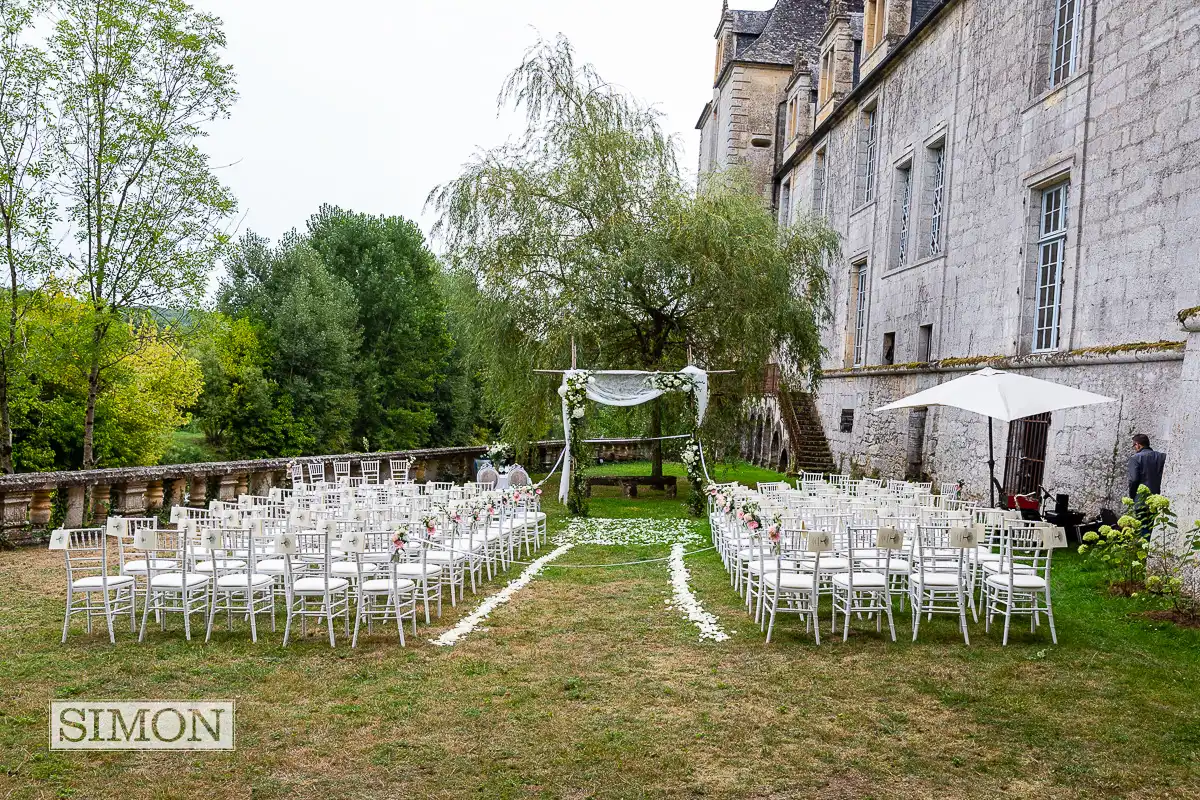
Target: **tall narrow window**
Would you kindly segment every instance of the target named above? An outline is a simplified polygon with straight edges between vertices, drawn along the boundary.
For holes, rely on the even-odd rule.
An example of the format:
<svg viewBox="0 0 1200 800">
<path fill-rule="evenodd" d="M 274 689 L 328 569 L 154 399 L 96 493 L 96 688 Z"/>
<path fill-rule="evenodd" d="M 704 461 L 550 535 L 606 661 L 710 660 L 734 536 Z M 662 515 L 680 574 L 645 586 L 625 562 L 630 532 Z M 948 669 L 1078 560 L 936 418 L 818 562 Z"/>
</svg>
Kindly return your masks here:
<svg viewBox="0 0 1200 800">
<path fill-rule="evenodd" d="M 791 199 L 792 195 L 790 179 L 783 181 L 781 189 L 779 215 L 779 224 L 783 227 L 788 227 L 791 222 Z"/>
<path fill-rule="evenodd" d="M 852 266 L 854 281 L 854 320 L 852 349 L 853 355 L 852 364 L 857 367 L 865 364 L 866 348 L 866 328 L 868 285 L 868 266 L 865 260 Z"/>
<path fill-rule="evenodd" d="M 884 334 L 883 341 L 882 364 L 887 365 L 891 365 L 895 364 L 895 332 L 888 332 Z"/>
<path fill-rule="evenodd" d="M 714 72 L 714 82 L 718 76 L 719 77 L 724 60 L 725 42 L 724 35 L 718 41 L 718 47 L 716 57 L 716 62 Z"/>
<path fill-rule="evenodd" d="M 1050 85 L 1055 86 L 1070 77 L 1075 71 L 1078 56 L 1079 18 L 1081 3 L 1077 0 L 1056 0 L 1050 69 Z"/>
<path fill-rule="evenodd" d="M 924 223 L 920 232 L 923 239 L 919 248 L 919 257 L 932 257 L 940 254 L 943 249 L 943 235 L 945 210 L 946 156 L 944 139 L 926 148 L 923 211 Z"/>
<path fill-rule="evenodd" d="M 874 198 L 874 176 L 876 163 L 878 140 L 878 106 L 871 106 L 861 112 L 859 122 L 860 126 L 859 169 L 857 199 L 859 205 L 869 202 Z"/>
<path fill-rule="evenodd" d="M 833 49 L 831 48 L 823 54 L 821 58 L 819 79 L 818 108 L 822 106 L 829 100 L 832 93 L 832 89 Z"/>
<path fill-rule="evenodd" d="M 1062 272 L 1065 256 L 1069 183 L 1063 183 L 1043 191 L 1038 233 L 1037 268 L 1037 300 L 1034 337 L 1034 351 L 1056 350 L 1058 343 Z"/>
<path fill-rule="evenodd" d="M 815 151 L 814 160 L 813 193 L 813 202 L 812 209 L 814 213 L 822 215 L 826 214 L 827 151 L 825 147 Z"/>
<path fill-rule="evenodd" d="M 932 323 L 919 326 L 918 333 L 917 361 L 922 362 L 930 362 L 932 353 Z"/>
<path fill-rule="evenodd" d="M 909 248 L 912 189 L 912 161 L 908 162 L 896 168 L 894 186 L 894 199 L 892 223 L 893 241 L 890 267 L 895 268 L 905 264 Z"/>
</svg>

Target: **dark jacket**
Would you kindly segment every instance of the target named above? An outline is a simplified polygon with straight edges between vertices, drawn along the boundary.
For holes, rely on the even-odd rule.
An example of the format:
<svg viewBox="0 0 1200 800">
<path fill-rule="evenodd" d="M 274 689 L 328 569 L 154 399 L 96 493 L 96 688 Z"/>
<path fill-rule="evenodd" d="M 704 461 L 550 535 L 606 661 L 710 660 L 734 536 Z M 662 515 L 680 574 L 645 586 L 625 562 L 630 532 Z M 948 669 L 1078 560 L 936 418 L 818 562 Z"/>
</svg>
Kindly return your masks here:
<svg viewBox="0 0 1200 800">
<path fill-rule="evenodd" d="M 1129 497 L 1136 499 L 1139 485 L 1146 485 L 1153 494 L 1160 494 L 1163 473 L 1165 465 L 1166 455 L 1147 447 L 1133 454 L 1130 458 L 1128 464 Z"/>
</svg>

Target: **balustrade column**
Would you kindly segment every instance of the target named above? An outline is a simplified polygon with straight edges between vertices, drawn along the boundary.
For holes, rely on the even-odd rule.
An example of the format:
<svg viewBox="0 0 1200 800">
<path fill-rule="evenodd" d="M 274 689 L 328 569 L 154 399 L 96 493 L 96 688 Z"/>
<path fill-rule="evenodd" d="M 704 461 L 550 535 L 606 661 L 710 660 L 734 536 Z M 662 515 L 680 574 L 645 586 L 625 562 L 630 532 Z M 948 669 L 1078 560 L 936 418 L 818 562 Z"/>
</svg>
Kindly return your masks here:
<svg viewBox="0 0 1200 800">
<path fill-rule="evenodd" d="M 190 476 L 189 489 L 188 506 L 194 508 L 207 508 L 207 492 L 208 476 L 203 474 Z"/>
<path fill-rule="evenodd" d="M 49 525 L 52 514 L 52 488 L 42 488 L 34 491 L 29 509 L 29 519 L 31 526 L 37 528 Z"/>
<path fill-rule="evenodd" d="M 147 482 L 145 492 L 145 509 L 148 511 L 157 511 L 162 508 L 164 501 L 164 482 L 161 480 Z"/>
<path fill-rule="evenodd" d="M 67 528 L 78 528 L 82 526 L 85 514 L 86 500 L 86 485 L 74 485 L 67 488 L 67 505 L 65 518 L 62 525 Z"/>
<path fill-rule="evenodd" d="M 218 491 L 218 500 L 227 502 L 236 500 L 238 494 L 239 476 L 226 474 L 220 477 Z"/>
<path fill-rule="evenodd" d="M 92 526 L 102 525 L 109 515 L 112 487 L 108 484 L 95 484 L 91 489 Z"/>
<path fill-rule="evenodd" d="M 139 516 L 144 514 L 147 508 L 146 497 L 147 484 L 143 482 L 129 482 L 117 485 L 117 500 L 115 510 L 123 516 Z"/>
</svg>

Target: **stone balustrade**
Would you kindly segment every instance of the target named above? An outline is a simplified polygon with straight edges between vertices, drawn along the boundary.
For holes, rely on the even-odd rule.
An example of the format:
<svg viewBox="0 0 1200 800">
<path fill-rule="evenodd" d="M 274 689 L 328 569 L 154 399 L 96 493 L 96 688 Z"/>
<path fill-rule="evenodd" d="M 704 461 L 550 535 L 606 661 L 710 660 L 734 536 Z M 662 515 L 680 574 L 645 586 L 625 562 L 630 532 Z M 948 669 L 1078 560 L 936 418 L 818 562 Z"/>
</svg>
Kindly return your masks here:
<svg viewBox="0 0 1200 800">
<path fill-rule="evenodd" d="M 475 461 L 485 456 L 484 446 L 399 451 L 74 471 L 22 473 L 0 476 L 0 543 L 21 544 L 36 542 L 53 521 L 64 527 L 101 524 L 109 513 L 131 516 L 166 514 L 174 506 L 206 507 L 210 499 L 232 500 L 243 494 L 266 495 L 272 487 L 292 485 L 288 471 L 290 464 L 324 464 L 326 479 L 333 480 L 332 462 L 350 461 L 351 476 L 361 475 L 361 461 L 380 461 L 380 481 L 389 480 L 391 459 L 410 459 L 410 479 L 419 482 L 438 480 L 462 482 L 473 478 Z M 639 440 L 613 440 L 595 448 L 595 456 L 605 461 L 624 461 L 649 457 L 649 444 Z M 563 444 L 560 440 L 536 443 L 537 464 L 525 464 L 531 472 L 546 471 L 558 460 Z M 55 519 L 55 506 L 66 510 L 61 519 Z"/>
<path fill-rule="evenodd" d="M 485 448 L 476 446 L 418 450 L 122 468 L 63 472 L 22 473 L 0 476 L 0 539 L 14 545 L 35 542 L 51 523 L 56 503 L 65 507 L 65 516 L 55 522 L 67 528 L 100 523 L 110 512 L 127 516 L 157 515 L 177 506 L 205 507 L 213 499 L 231 500 L 242 494 L 265 494 L 274 486 L 290 486 L 289 466 L 294 462 L 305 465 L 324 464 L 327 479 L 333 480 L 332 462 L 350 461 L 351 475 L 361 475 L 361 461 L 380 461 L 380 480 L 390 479 L 390 460 L 406 458 L 411 461 L 410 478 L 420 482 L 428 480 L 467 480 L 471 476 L 475 460 L 484 456 Z M 563 443 L 551 441 L 537 443 L 539 467 L 547 470 L 557 458 Z"/>
</svg>

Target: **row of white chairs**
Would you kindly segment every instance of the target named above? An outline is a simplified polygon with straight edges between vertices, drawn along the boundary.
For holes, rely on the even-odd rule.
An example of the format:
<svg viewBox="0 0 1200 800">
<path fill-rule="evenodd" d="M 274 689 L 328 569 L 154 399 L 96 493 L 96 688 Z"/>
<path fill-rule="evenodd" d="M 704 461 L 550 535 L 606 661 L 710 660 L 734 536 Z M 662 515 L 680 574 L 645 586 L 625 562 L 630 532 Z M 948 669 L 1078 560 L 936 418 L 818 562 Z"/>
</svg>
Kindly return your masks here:
<svg viewBox="0 0 1200 800">
<path fill-rule="evenodd" d="M 347 460 L 336 460 L 332 462 L 334 477 L 333 484 L 346 483 L 352 485 L 365 484 L 369 485 L 381 483 L 380 476 L 381 461 L 377 459 L 361 459 L 359 463 L 359 476 L 351 476 L 351 462 Z M 289 477 L 294 486 L 318 486 L 327 484 L 326 461 L 314 460 L 307 462 L 295 462 L 291 464 Z M 412 461 L 407 458 L 389 459 L 389 480 L 399 483 L 406 483 L 410 481 Z"/>
<path fill-rule="evenodd" d="M 140 641 L 152 616 L 163 627 L 170 613 L 182 614 L 185 636 L 190 639 L 192 614 L 206 614 L 206 640 L 220 615 L 231 628 L 235 619 L 249 619 L 252 639 L 257 640 L 258 615 L 267 613 L 274 631 L 277 600 L 286 603 L 285 645 L 295 619 L 305 636 L 309 618 L 325 619 L 331 646 L 335 643 L 333 620 L 342 616 L 349 634 L 351 605 L 355 608 L 354 645 L 361 622 L 395 621 L 403 644 L 402 620 L 411 618 L 415 629 L 419 606 L 428 625 L 432 605 L 441 615 L 443 588 L 448 588 L 452 606 L 464 594 L 468 579 L 473 592 L 519 557 L 529 557 L 547 541 L 545 518 L 534 491 L 497 494 L 479 486 L 420 487 L 394 494 L 391 487 L 364 485 L 348 490 L 297 490 L 264 498 L 243 496 L 235 503 L 213 502 L 208 509 L 172 508 L 173 528 L 159 528 L 157 518 L 109 518 L 106 527 L 54 531 L 50 546 L 66 553 L 67 603 L 63 629 L 64 643 L 73 617 L 83 615 L 90 634 L 95 617 L 106 619 L 110 641 L 115 641 L 114 620 L 128 612 L 132 629 L 137 629 L 137 605 L 141 599 Z"/>
<path fill-rule="evenodd" d="M 894 600 L 911 605 L 913 641 L 918 637 L 921 621 L 939 613 L 955 616 L 965 642 L 969 644 L 968 613 L 976 622 L 982 609 L 987 632 L 996 616 L 1004 617 L 1003 644 L 1007 643 L 1013 615 L 1029 615 L 1032 631 L 1046 618 L 1055 644 L 1057 640 L 1050 589 L 1052 550 L 1067 545 L 1062 528 L 1020 519 L 1016 513 L 991 509 L 947 507 L 908 490 L 889 495 L 859 492 L 827 482 L 822 487 L 802 479 L 800 489 L 786 485 L 769 485 L 766 492 L 732 484 L 714 487 L 708 503 L 714 541 L 730 574 L 731 582 L 745 598 L 748 611 L 771 637 L 777 614 L 800 613 L 820 641 L 816 615 L 822 597 L 830 598 L 831 632 L 836 630 L 841 617 L 843 640 L 848 638 L 852 616 L 873 620 L 878 631 L 886 617 L 890 636 L 895 641 Z"/>
</svg>

